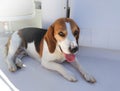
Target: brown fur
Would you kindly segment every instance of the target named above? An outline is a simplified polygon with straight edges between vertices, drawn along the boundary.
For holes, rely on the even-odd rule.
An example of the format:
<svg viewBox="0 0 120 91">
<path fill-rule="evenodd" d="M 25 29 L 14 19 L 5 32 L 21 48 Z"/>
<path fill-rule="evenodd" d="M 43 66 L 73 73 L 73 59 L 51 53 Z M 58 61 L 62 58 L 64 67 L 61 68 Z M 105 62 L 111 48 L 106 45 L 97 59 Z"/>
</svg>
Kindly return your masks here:
<svg viewBox="0 0 120 91">
<path fill-rule="evenodd" d="M 44 37 L 47 43 L 50 53 L 53 53 L 55 51 L 56 47 L 56 39 L 54 37 L 54 27 L 50 26 L 48 29 L 47 33 L 45 35 L 45 37 Z"/>
<path fill-rule="evenodd" d="M 5 46 L 5 56 L 9 55 L 8 54 L 9 47 L 11 38 L 10 36 Z"/>
<path fill-rule="evenodd" d="M 42 57 L 43 49 L 43 38 L 40 43 L 40 47 L 39 45 L 40 49 L 39 53 L 40 57 Z"/>
</svg>

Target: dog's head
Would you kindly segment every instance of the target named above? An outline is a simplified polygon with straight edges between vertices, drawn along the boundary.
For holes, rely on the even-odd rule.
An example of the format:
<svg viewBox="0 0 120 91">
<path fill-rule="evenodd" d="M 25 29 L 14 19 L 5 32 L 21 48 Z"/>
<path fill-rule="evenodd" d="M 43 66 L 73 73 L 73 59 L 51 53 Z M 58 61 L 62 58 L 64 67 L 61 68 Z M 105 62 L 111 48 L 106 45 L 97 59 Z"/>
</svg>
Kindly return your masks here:
<svg viewBox="0 0 120 91">
<path fill-rule="evenodd" d="M 80 30 L 78 26 L 72 19 L 68 18 L 61 18 L 57 20 L 48 28 L 48 30 L 46 34 L 46 38 L 45 36 L 48 46 L 49 50 L 52 54 L 55 50 L 56 48 L 56 45 L 59 45 L 61 51 L 66 54 L 75 54 L 78 50 L 79 47 L 78 42 Z"/>
</svg>

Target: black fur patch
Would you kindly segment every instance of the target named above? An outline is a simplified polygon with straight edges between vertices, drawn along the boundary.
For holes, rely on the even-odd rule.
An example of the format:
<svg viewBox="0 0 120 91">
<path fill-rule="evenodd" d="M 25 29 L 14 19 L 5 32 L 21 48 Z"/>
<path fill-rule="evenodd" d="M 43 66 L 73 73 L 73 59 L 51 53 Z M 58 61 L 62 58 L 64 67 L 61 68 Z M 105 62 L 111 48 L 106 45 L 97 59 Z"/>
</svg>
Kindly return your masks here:
<svg viewBox="0 0 120 91">
<path fill-rule="evenodd" d="M 33 42 L 33 40 L 36 48 L 36 51 L 39 52 L 39 46 L 40 42 L 44 36 L 47 31 L 47 29 L 43 29 L 30 27 L 31 28 L 26 28 L 19 30 L 19 34 L 20 36 L 23 40 L 24 45 L 27 49 L 27 44 Z"/>
</svg>

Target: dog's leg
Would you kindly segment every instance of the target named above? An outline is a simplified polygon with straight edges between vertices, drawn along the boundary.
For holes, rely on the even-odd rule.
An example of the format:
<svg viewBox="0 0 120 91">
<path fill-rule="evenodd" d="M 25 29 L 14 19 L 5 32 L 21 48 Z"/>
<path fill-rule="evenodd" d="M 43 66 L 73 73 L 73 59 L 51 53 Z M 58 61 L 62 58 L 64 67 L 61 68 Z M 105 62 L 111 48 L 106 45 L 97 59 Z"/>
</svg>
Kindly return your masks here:
<svg viewBox="0 0 120 91">
<path fill-rule="evenodd" d="M 15 59 L 15 54 L 17 51 L 21 44 L 21 39 L 18 35 L 17 32 L 13 34 L 11 38 L 10 43 L 8 47 L 9 47 L 8 50 L 8 55 L 6 56 L 7 58 L 6 57 L 6 62 L 8 66 L 8 68 L 11 72 L 15 72 L 17 69 L 17 68 L 14 61 Z"/>
<path fill-rule="evenodd" d="M 94 77 L 90 75 L 86 72 L 85 72 L 79 63 L 77 59 L 77 57 L 74 62 L 71 62 L 71 63 L 75 69 L 76 68 L 78 70 L 86 81 L 91 83 L 95 83 L 96 81 Z"/>
<path fill-rule="evenodd" d="M 76 82 L 77 80 L 74 76 L 70 75 L 62 65 L 58 63 L 54 62 L 45 62 L 43 60 L 41 64 L 43 64 L 41 65 L 48 69 L 55 71 L 56 71 L 61 74 L 64 78 L 72 82 Z"/>
<path fill-rule="evenodd" d="M 28 56 L 28 55 L 24 48 L 22 47 L 20 47 L 17 51 L 16 55 L 15 56 L 15 63 L 18 68 L 21 68 L 25 66 L 22 61 L 23 58 L 27 56 Z"/>
</svg>

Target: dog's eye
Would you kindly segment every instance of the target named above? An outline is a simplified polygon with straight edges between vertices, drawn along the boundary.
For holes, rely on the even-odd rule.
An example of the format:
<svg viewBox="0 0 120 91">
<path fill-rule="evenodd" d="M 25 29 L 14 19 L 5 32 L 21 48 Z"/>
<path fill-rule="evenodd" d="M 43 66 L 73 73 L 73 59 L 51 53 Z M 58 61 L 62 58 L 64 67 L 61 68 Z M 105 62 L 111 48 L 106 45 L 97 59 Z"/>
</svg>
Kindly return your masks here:
<svg viewBox="0 0 120 91">
<path fill-rule="evenodd" d="M 73 36 L 77 36 L 79 33 L 80 32 L 76 30 L 73 34 L 75 35 Z"/>
<path fill-rule="evenodd" d="M 62 37 L 65 37 L 65 34 L 62 32 L 57 33 Z"/>
</svg>

